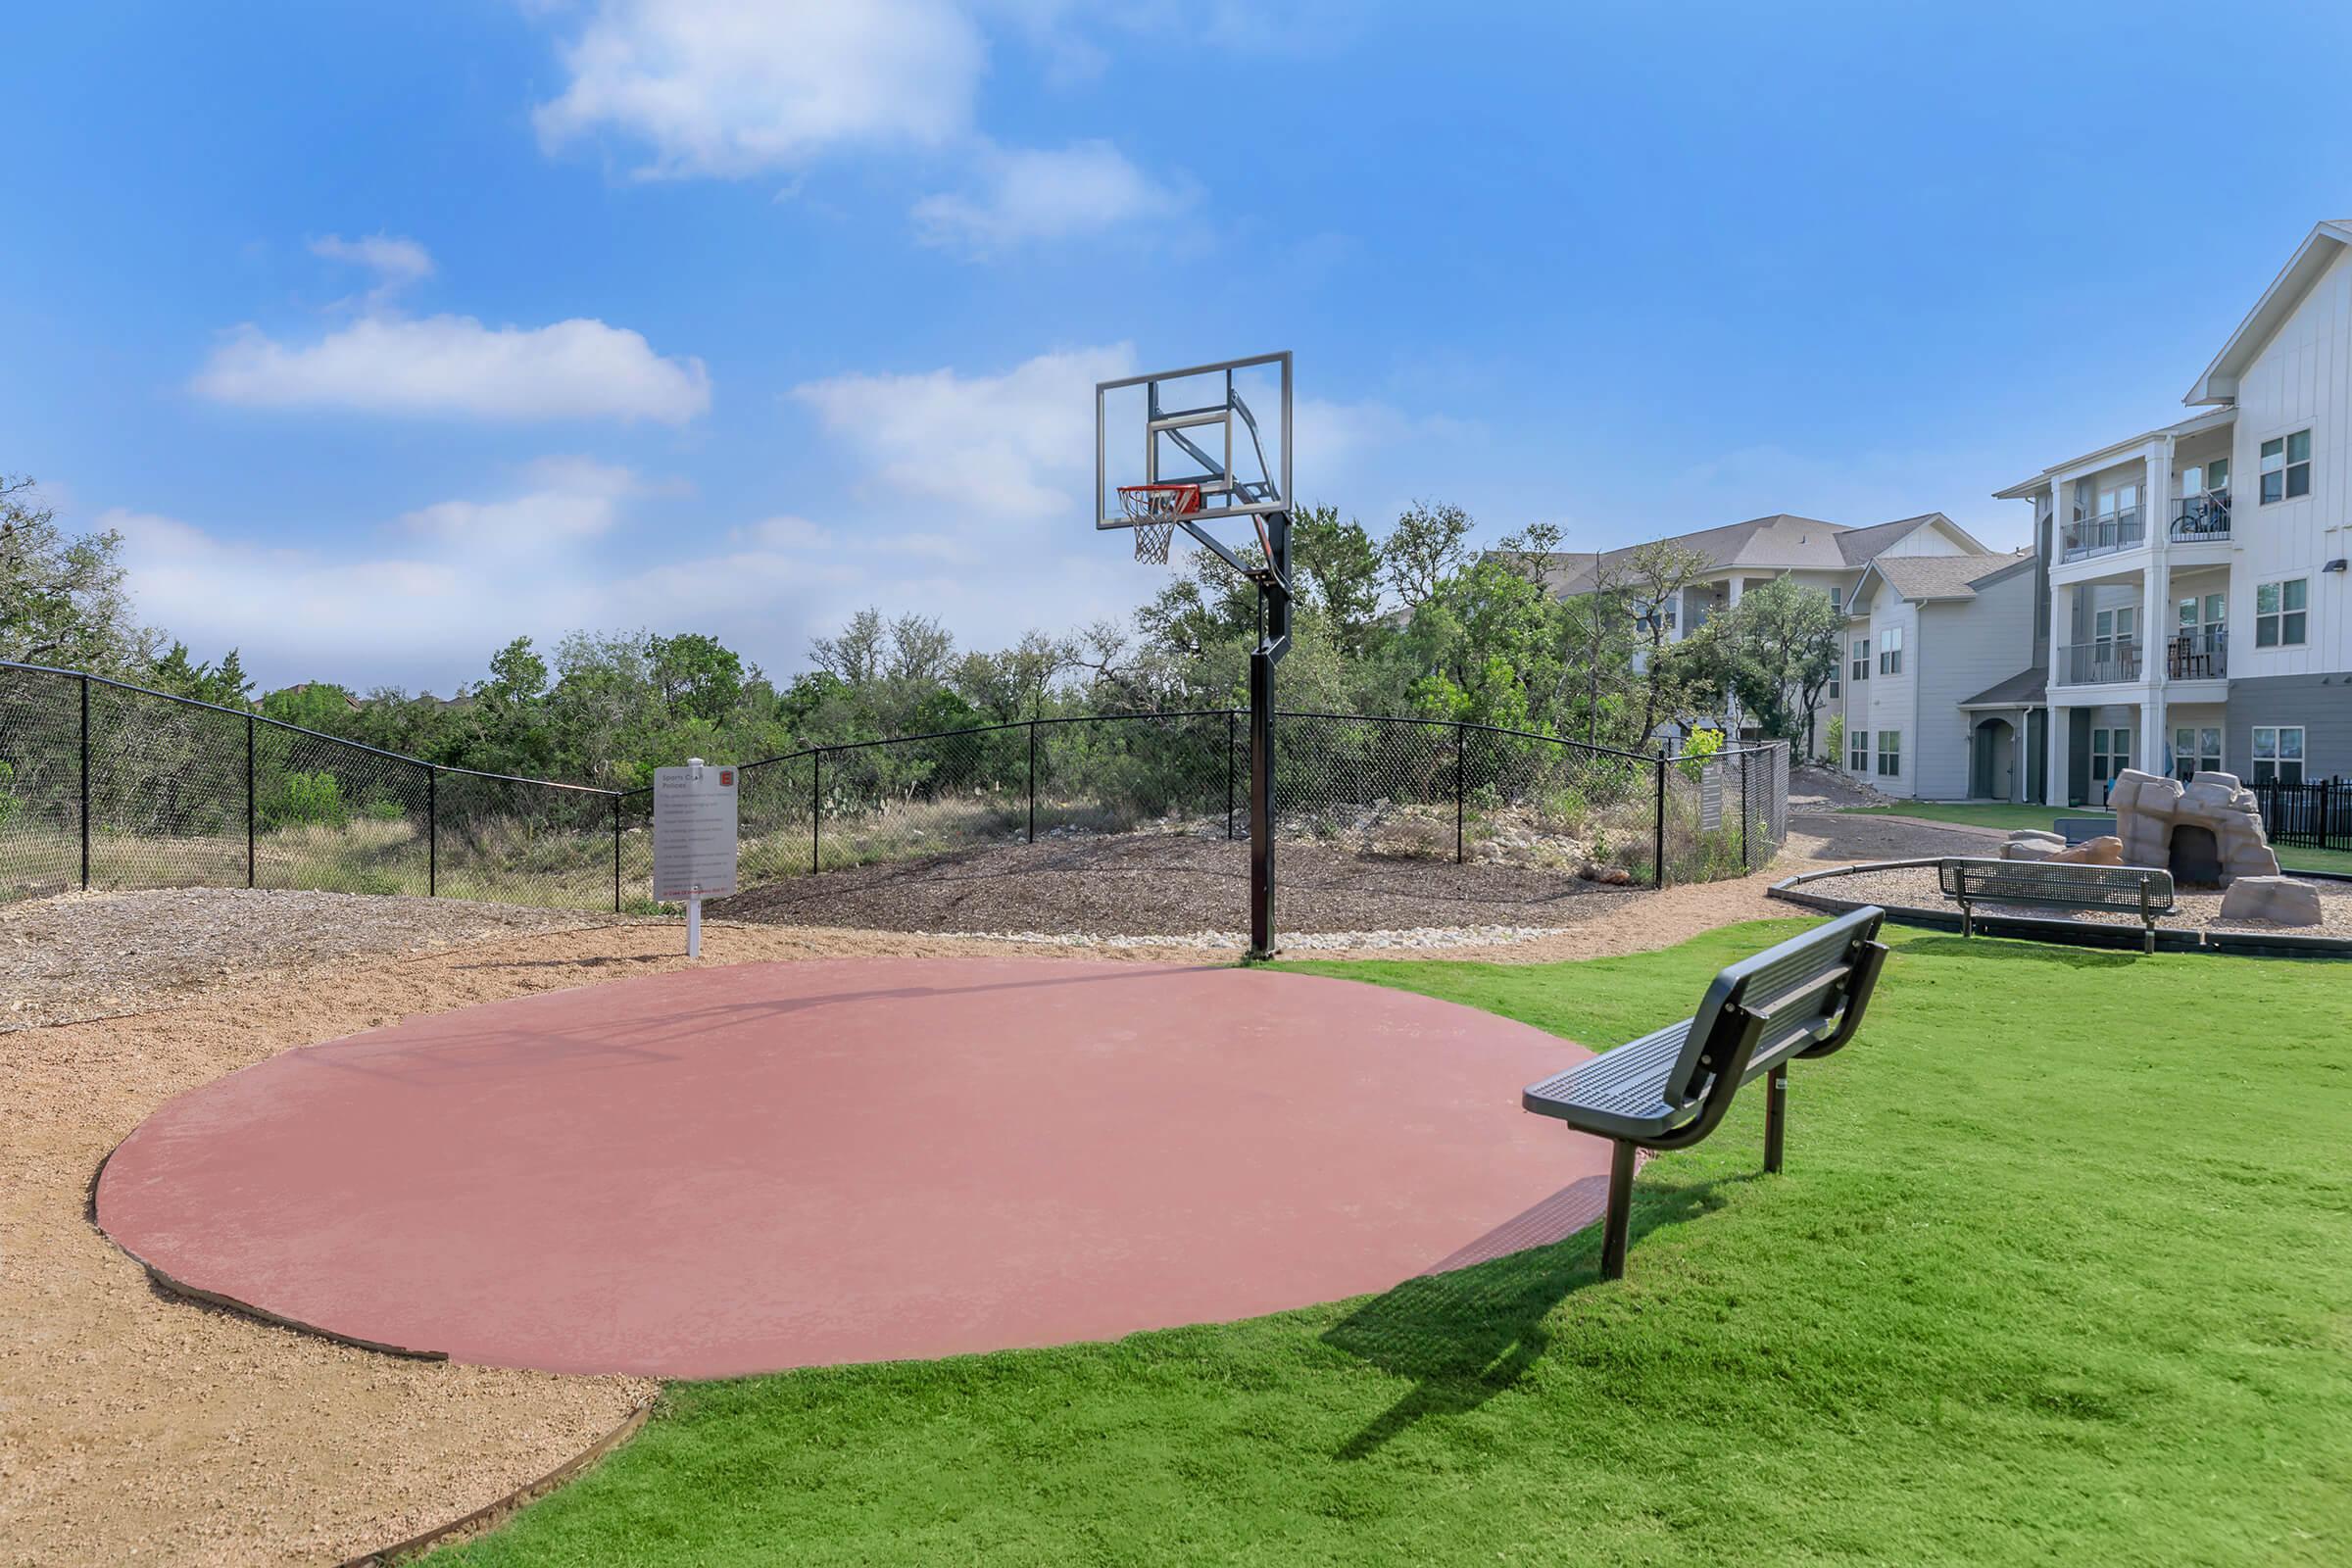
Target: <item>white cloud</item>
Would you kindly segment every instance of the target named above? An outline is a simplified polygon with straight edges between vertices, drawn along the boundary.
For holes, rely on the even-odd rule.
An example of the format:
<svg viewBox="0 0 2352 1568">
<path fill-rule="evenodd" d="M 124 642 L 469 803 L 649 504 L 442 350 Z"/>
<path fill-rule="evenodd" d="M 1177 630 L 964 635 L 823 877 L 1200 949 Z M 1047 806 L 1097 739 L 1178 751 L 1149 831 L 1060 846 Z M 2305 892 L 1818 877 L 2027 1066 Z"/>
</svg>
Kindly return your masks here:
<svg viewBox="0 0 2352 1568">
<path fill-rule="evenodd" d="M 377 274 L 379 295 L 432 275 L 436 268 L 424 246 L 412 239 L 380 233 L 352 240 L 331 234 L 313 239 L 308 247 L 316 257 L 357 265 Z"/>
<path fill-rule="evenodd" d="M 968 192 L 937 194 L 917 202 L 912 215 L 925 241 L 984 255 L 1032 241 L 1056 239 L 1122 226 L 1183 210 L 1193 199 L 1189 185 L 1167 185 L 1149 177 L 1106 140 L 1085 140 L 1058 150 L 988 148 L 978 161 L 976 188 Z"/>
<path fill-rule="evenodd" d="M 513 497 L 497 501 L 448 500 L 409 513 L 398 519 L 401 526 L 412 532 L 490 550 L 530 551 L 604 535 L 618 521 L 622 501 L 644 489 L 633 470 L 581 458 L 544 459 L 531 466 L 532 487 Z"/>
<path fill-rule="evenodd" d="M 846 549 L 833 532 L 798 517 L 767 518 L 730 531 L 719 549 L 677 548 L 652 563 L 622 560 L 626 526 L 602 536 L 563 535 L 544 541 L 521 571 L 503 542 L 474 532 L 394 527 L 391 548 L 356 557 L 258 545 L 169 517 L 118 510 L 92 520 L 124 533 L 123 558 L 140 613 L 211 659 L 233 645 L 265 688 L 316 677 L 367 689 L 387 684 L 443 691 L 481 677 L 490 656 L 514 635 L 531 635 L 545 650 L 575 628 L 710 632 L 782 678 L 806 667 L 808 639 L 836 631 L 855 610 L 869 604 L 938 615 L 969 646 L 1002 647 L 1033 627 L 1066 628 L 1124 611 L 1154 582 L 1112 553 L 1085 550 L 1041 557 L 983 555 L 977 564 L 898 558 L 860 535 Z"/>
<path fill-rule="evenodd" d="M 336 410 L 414 416 L 467 416 L 498 419 L 612 418 L 683 424 L 710 408 L 710 378 L 701 359 L 658 356 L 639 332 L 578 318 L 536 328 L 487 326 L 476 318 L 445 315 L 420 318 L 368 316 L 308 344 L 282 344 L 249 323 L 228 334 L 191 383 L 195 392 L 213 400 L 246 407 Z"/>
<path fill-rule="evenodd" d="M 737 176 L 790 168 L 837 144 L 940 144 L 962 133 L 987 54 L 978 29 L 961 8 L 945 0 L 606 0 L 561 54 L 570 80 L 560 97 L 539 107 L 533 118 L 543 145 L 552 150 L 603 127 L 651 148 L 642 174 Z"/>
<path fill-rule="evenodd" d="M 832 542 L 828 530 L 805 517 L 788 514 L 777 514 L 731 531 L 731 538 L 738 542 L 748 542 L 773 549 L 820 549 Z"/>
<path fill-rule="evenodd" d="M 816 412 L 827 429 L 868 465 L 870 482 L 923 504 L 934 519 L 978 514 L 987 519 L 1083 520 L 1093 462 L 1093 385 L 1133 371 L 1133 346 L 1120 344 L 1039 355 L 1001 375 L 966 376 L 949 368 L 910 374 L 853 374 L 803 384 L 792 395 Z"/>
</svg>

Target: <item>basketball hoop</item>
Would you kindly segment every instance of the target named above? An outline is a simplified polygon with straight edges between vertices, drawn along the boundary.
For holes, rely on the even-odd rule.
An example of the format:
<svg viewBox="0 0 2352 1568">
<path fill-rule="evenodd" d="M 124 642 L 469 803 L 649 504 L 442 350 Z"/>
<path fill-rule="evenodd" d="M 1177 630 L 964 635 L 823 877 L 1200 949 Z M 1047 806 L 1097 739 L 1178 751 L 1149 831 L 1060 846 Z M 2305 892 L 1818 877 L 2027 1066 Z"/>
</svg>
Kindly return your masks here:
<svg viewBox="0 0 2352 1568">
<path fill-rule="evenodd" d="M 1149 483 L 1119 486 L 1118 493 L 1124 512 L 1134 520 L 1134 559 L 1152 564 L 1167 564 L 1178 518 L 1200 510 L 1203 499 L 1199 483 Z"/>
</svg>

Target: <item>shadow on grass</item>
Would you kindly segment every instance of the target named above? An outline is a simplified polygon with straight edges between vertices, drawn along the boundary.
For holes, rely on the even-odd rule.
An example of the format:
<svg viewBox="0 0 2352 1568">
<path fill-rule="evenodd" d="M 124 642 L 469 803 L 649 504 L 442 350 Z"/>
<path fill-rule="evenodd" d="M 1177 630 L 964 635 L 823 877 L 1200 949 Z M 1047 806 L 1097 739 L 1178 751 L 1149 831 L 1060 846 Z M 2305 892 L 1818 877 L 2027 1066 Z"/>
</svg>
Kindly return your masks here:
<svg viewBox="0 0 2352 1568">
<path fill-rule="evenodd" d="M 1395 1376 L 1415 1379 L 1416 1387 L 1337 1450 L 1336 1458 L 1366 1458 L 1427 1417 L 1465 1414 L 1514 1386 L 1541 1358 L 1551 1341 L 1544 1320 L 1575 1293 L 1603 1283 L 1599 1273 L 1601 1232 L 1595 1224 L 1561 1242 L 1447 1272 L 1420 1275 L 1366 1302 L 1321 1336 L 1322 1342 Z M 1633 1243 L 1659 1226 L 1686 1221 L 1722 1206 L 1719 1188 L 1754 1178 L 1744 1175 L 1679 1186 L 1638 1181 L 1630 1227 Z"/>
<path fill-rule="evenodd" d="M 2041 962 L 2082 969 L 2128 967 L 2140 962 L 2144 955 L 2134 952 L 2079 948 L 2034 941 L 1989 937 L 1967 938 L 1940 936 L 1918 938 L 1906 943 L 1901 951 L 1908 954 L 1997 960 Z"/>
</svg>

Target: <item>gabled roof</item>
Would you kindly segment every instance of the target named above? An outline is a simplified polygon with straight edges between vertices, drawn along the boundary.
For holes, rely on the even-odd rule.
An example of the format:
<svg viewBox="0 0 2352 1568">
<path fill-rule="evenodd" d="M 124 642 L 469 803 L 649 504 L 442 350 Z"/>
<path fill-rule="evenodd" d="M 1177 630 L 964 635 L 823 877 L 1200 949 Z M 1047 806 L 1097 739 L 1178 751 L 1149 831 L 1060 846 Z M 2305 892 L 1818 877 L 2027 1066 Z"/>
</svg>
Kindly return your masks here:
<svg viewBox="0 0 2352 1568">
<path fill-rule="evenodd" d="M 2006 707 L 2038 707 L 2046 703 L 2046 671 L 2038 665 L 2022 671 L 1956 705 L 1961 709 Z"/>
<path fill-rule="evenodd" d="M 1680 546 L 1704 556 L 1715 570 L 1750 567 L 1762 571 L 1811 570 L 1838 571 L 1853 569 L 1922 527 L 1939 523 L 1980 552 L 1984 547 L 1941 513 L 1932 513 L 1858 529 L 1793 514 L 1772 514 L 1653 542 Z M 1602 564 L 1622 561 L 1641 545 L 1600 552 L 1558 552 L 1544 558 L 1544 580 L 1555 595 L 1570 596 L 1591 592 Z"/>
<path fill-rule="evenodd" d="M 2240 374 L 2344 249 L 2352 247 L 2352 219 L 2319 222 L 2181 401 L 2190 405 L 2230 403 L 2236 399 Z"/>
<path fill-rule="evenodd" d="M 2034 558 L 2030 550 L 1989 557 L 1882 556 L 1871 561 L 1846 603 L 1847 613 L 1853 614 L 1874 578 L 1885 583 L 1905 600 L 1915 603 L 1971 600 L 1979 586 L 2027 566 Z"/>
</svg>

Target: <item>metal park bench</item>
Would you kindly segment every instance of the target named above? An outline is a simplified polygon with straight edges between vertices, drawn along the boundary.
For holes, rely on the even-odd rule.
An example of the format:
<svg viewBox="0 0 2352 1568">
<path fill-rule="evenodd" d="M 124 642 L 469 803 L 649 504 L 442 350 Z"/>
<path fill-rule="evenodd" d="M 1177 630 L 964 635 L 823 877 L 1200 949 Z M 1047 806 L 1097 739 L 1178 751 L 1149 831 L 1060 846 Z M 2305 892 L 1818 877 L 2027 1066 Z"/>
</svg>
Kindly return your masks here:
<svg viewBox="0 0 2352 1568">
<path fill-rule="evenodd" d="M 2116 818 L 2110 817 L 2064 817 L 2056 819 L 2055 828 L 2070 848 L 2099 837 L 2114 835 L 2118 830 Z"/>
<path fill-rule="evenodd" d="M 1884 914 L 1878 907 L 1863 907 L 1724 969 L 1714 977 L 1694 1016 L 1619 1047 L 1523 1091 L 1522 1108 L 1613 1141 L 1602 1264 L 1607 1279 L 1623 1278 L 1629 1237 L 1630 1200 L 1637 1150 L 1671 1151 L 1694 1146 L 1714 1132 L 1741 1085 L 1768 1074 L 1764 1169 L 1782 1169 L 1788 1061 L 1827 1054 L 1846 1045 L 1861 1022 L 1886 951 L 1876 939 Z"/>
<path fill-rule="evenodd" d="M 2143 951 L 2153 954 L 2156 917 L 2175 907 L 2175 885 L 2170 871 L 2147 867 L 2099 865 L 2045 861 L 2012 861 L 1995 858 L 1948 858 L 1937 861 L 1939 883 L 1943 894 L 1961 904 L 1964 936 L 1974 935 L 1974 906 L 1979 903 L 2117 911 L 2137 914 L 2143 926 Z"/>
</svg>

